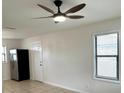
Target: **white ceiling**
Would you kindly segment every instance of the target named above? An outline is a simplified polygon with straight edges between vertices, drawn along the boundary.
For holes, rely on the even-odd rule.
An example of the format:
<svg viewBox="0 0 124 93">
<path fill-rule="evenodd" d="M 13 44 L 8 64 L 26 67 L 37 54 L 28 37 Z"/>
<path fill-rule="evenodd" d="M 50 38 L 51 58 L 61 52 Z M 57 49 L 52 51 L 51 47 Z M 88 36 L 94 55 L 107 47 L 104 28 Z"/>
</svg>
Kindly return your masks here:
<svg viewBox="0 0 124 93">
<path fill-rule="evenodd" d="M 57 10 L 57 9 L 53 3 L 54 0 L 3 0 L 3 22 L 3 33 L 17 33 L 17 34 L 21 36 L 17 38 L 24 38 L 40 34 L 47 33 L 53 31 L 64 29 L 66 29 L 91 23 L 110 19 L 120 17 L 121 15 L 121 0 L 61 0 L 63 1 L 63 5 L 61 7 L 61 11 L 64 12 L 72 7 L 81 3 L 86 3 L 86 7 L 80 11 L 74 14 L 79 14 L 85 16 L 85 18 L 84 19 L 74 20 L 68 19 L 64 22 L 57 24 L 54 23 L 53 19 L 32 19 L 32 18 L 45 16 L 52 15 L 49 13 L 37 6 L 37 4 L 41 4 L 50 8 L 56 12 Z M 17 29 L 7 30 L 9 29 L 4 29 L 4 27 L 13 27 Z M 4 34 L 3 38 L 4 37 L 9 38 L 9 34 L 7 37 L 7 34 Z M 12 38 L 12 34 L 10 37 Z"/>
</svg>

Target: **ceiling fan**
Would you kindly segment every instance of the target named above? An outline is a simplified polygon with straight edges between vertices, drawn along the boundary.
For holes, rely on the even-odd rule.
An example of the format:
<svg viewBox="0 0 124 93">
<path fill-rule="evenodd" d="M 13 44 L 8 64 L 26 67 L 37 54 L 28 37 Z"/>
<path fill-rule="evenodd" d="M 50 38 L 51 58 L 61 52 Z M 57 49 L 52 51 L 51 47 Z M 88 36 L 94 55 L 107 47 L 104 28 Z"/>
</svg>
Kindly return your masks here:
<svg viewBox="0 0 124 93">
<path fill-rule="evenodd" d="M 60 0 L 55 0 L 54 3 L 58 8 L 58 12 L 56 13 L 52 10 L 49 8 L 40 4 L 38 4 L 36 5 L 43 9 L 52 14 L 51 16 L 43 17 L 38 17 L 33 19 L 49 18 L 53 18 L 55 22 L 55 23 L 62 22 L 66 20 L 66 18 L 75 19 L 85 18 L 83 17 L 85 16 L 77 15 L 66 15 L 69 14 L 74 13 L 80 10 L 86 6 L 86 4 L 84 3 L 78 5 L 73 7 L 65 12 L 63 13 L 61 12 L 60 7 L 62 5 L 62 1 Z"/>
</svg>

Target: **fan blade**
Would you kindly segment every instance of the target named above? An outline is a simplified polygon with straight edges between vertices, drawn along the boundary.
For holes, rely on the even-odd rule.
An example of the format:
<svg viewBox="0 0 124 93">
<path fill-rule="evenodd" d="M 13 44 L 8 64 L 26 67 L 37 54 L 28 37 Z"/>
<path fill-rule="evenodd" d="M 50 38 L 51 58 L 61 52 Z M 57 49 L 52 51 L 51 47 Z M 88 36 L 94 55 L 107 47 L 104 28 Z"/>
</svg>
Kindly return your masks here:
<svg viewBox="0 0 124 93">
<path fill-rule="evenodd" d="M 37 4 L 38 6 L 51 13 L 54 14 L 54 11 L 40 4 Z"/>
<path fill-rule="evenodd" d="M 65 12 L 65 14 L 72 13 L 74 13 L 80 10 L 86 6 L 86 4 L 84 3 L 82 4 L 80 4 L 74 7 L 73 7 Z"/>
<path fill-rule="evenodd" d="M 68 16 L 65 16 L 71 19 L 77 19 L 84 18 L 84 16 L 76 15 L 72 15 Z"/>
<path fill-rule="evenodd" d="M 8 29 L 15 30 L 17 28 L 11 27 L 4 27 L 4 29 Z"/>
<path fill-rule="evenodd" d="M 40 17 L 34 18 L 32 19 L 37 19 L 48 18 L 53 18 L 55 16 L 49 16 L 45 17 Z"/>
</svg>

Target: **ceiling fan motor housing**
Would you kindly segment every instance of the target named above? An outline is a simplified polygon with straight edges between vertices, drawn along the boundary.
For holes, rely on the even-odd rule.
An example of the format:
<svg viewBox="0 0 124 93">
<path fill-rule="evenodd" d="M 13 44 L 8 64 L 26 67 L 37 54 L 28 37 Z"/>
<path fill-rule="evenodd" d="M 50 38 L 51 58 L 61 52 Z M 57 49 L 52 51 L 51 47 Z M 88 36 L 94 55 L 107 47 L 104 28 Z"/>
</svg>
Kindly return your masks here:
<svg viewBox="0 0 124 93">
<path fill-rule="evenodd" d="M 60 7 L 62 5 L 62 1 L 60 0 L 55 0 L 54 3 L 57 7 Z"/>
</svg>

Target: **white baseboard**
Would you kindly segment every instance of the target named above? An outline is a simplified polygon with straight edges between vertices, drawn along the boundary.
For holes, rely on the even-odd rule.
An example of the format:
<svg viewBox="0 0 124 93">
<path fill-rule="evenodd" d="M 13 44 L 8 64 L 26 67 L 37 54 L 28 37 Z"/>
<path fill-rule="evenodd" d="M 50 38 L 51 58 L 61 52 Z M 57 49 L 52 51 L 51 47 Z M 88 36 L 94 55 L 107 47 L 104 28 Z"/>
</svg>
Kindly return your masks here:
<svg viewBox="0 0 124 93">
<path fill-rule="evenodd" d="M 62 88 L 73 91 L 80 93 L 85 93 L 87 92 L 82 92 L 76 89 L 70 88 L 62 85 L 49 82 L 45 81 L 43 81 L 44 83 L 58 87 Z"/>
</svg>

